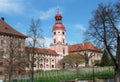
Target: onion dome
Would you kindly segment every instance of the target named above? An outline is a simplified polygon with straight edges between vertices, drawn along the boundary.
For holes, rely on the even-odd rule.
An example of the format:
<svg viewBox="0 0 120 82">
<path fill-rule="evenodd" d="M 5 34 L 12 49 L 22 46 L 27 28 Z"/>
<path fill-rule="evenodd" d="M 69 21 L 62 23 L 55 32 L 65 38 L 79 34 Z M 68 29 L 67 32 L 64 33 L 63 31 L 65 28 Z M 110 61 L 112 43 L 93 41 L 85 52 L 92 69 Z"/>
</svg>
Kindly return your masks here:
<svg viewBox="0 0 120 82">
<path fill-rule="evenodd" d="M 62 15 L 59 13 L 58 12 L 55 16 L 56 23 L 55 24 L 53 27 L 52 31 L 58 30 L 62 30 L 66 31 L 66 30 L 63 24 L 62 23 Z"/>
<path fill-rule="evenodd" d="M 58 30 L 62 30 L 66 31 L 64 25 L 62 24 L 56 23 L 53 27 L 53 31 Z"/>
</svg>

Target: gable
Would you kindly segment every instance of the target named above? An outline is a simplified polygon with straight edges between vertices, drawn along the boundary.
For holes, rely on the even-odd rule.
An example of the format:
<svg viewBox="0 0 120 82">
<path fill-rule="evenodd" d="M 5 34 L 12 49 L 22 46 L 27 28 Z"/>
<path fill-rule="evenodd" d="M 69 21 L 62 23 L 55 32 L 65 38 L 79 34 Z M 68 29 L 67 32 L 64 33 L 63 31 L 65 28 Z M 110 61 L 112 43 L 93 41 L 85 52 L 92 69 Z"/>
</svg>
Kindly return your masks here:
<svg viewBox="0 0 120 82">
<path fill-rule="evenodd" d="M 2 19 L 0 19 L 0 34 L 3 35 L 16 36 L 25 38 L 27 37 L 23 34 L 19 32 L 14 29 L 9 25 Z"/>
</svg>

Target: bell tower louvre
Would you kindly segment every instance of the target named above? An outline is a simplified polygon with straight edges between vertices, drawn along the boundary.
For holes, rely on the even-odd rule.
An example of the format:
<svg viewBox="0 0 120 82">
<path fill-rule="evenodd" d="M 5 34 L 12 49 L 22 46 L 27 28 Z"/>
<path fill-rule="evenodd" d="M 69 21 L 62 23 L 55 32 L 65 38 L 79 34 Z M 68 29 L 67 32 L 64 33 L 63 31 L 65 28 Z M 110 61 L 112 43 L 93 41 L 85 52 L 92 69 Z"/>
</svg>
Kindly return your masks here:
<svg viewBox="0 0 120 82">
<path fill-rule="evenodd" d="M 65 27 L 62 23 L 62 16 L 58 11 L 57 14 L 55 16 L 55 23 L 52 29 L 52 42 L 50 46 L 51 46 L 51 49 L 56 51 L 58 55 L 59 53 L 61 58 L 62 57 L 63 57 L 67 55 L 68 53 L 68 49 L 66 41 L 66 31 Z"/>
</svg>

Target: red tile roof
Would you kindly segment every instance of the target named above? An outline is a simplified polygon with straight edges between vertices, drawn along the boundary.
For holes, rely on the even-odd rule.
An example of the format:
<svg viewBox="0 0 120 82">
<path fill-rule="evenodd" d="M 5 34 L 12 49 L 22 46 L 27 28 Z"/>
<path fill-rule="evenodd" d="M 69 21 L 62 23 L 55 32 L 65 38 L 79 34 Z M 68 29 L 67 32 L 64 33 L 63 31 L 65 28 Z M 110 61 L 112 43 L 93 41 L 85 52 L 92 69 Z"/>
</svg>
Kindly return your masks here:
<svg viewBox="0 0 120 82">
<path fill-rule="evenodd" d="M 78 51 L 88 50 L 100 52 L 102 51 L 96 47 L 90 42 L 86 42 L 84 43 L 71 45 L 68 46 L 68 52 L 70 53 Z"/>
<path fill-rule="evenodd" d="M 4 21 L 5 20 L 0 19 L 0 34 L 3 34 L 8 35 L 21 37 L 25 38 L 27 37 L 23 34 L 19 32 L 14 29 Z"/>
<path fill-rule="evenodd" d="M 61 23 L 56 23 L 53 27 L 52 31 L 58 30 L 62 30 L 66 31 L 66 30 L 63 24 Z"/>
<path fill-rule="evenodd" d="M 47 49 L 39 48 L 35 48 L 35 53 L 47 55 L 59 55 L 53 50 Z M 32 47 L 26 47 L 26 49 L 25 47 L 26 51 L 32 52 Z"/>
<path fill-rule="evenodd" d="M 57 17 L 62 17 L 62 16 L 59 12 L 54 16 Z"/>
</svg>

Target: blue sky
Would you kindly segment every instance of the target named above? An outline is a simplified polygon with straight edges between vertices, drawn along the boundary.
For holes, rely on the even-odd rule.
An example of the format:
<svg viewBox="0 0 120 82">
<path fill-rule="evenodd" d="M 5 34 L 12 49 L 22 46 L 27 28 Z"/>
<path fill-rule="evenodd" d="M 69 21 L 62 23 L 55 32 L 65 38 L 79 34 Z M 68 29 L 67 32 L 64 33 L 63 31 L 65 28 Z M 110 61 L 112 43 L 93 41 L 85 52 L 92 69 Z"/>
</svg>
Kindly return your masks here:
<svg viewBox="0 0 120 82">
<path fill-rule="evenodd" d="M 55 21 L 54 17 L 57 12 L 57 8 L 59 7 L 59 11 L 62 15 L 63 17 L 63 21 L 62 21 L 67 30 L 66 33 L 67 42 L 71 44 L 74 44 L 83 42 L 84 35 L 83 33 L 88 29 L 86 28 L 90 25 L 88 23 L 90 19 L 92 16 L 92 11 L 96 9 L 98 4 L 101 2 L 103 3 L 107 3 L 109 2 L 114 3 L 118 0 L 0 0 L 0 16 L 5 18 L 5 21 L 14 28 L 19 31 L 23 33 L 24 34 L 26 34 L 29 28 L 31 21 L 32 18 L 37 19 L 39 18 L 41 21 L 41 27 L 43 30 L 43 34 L 46 40 L 46 46 L 49 47 L 47 46 L 51 43 L 52 33 L 52 28 L 55 23 Z"/>
</svg>

